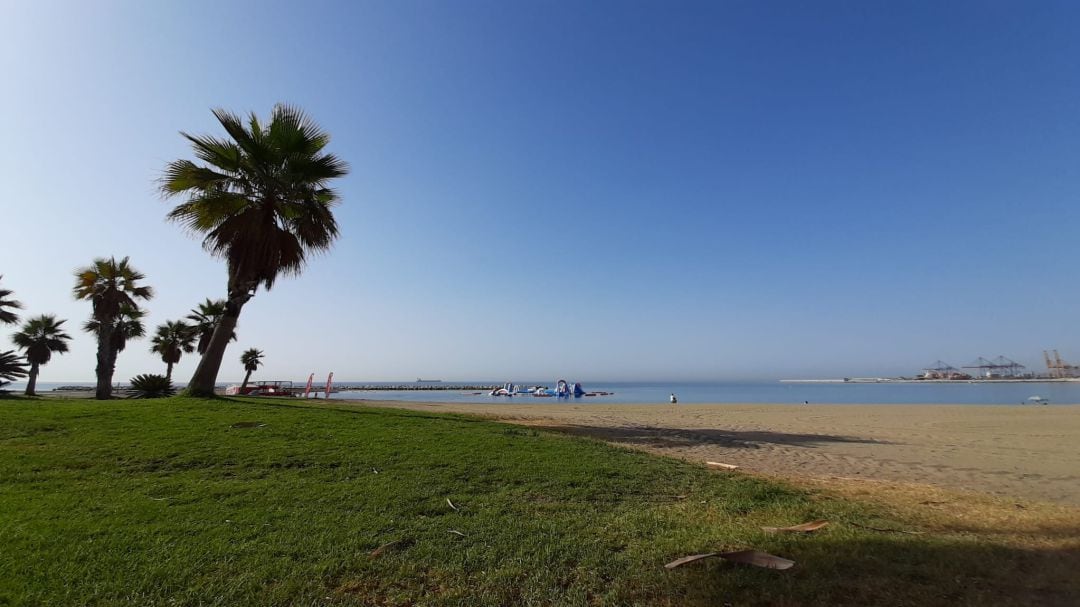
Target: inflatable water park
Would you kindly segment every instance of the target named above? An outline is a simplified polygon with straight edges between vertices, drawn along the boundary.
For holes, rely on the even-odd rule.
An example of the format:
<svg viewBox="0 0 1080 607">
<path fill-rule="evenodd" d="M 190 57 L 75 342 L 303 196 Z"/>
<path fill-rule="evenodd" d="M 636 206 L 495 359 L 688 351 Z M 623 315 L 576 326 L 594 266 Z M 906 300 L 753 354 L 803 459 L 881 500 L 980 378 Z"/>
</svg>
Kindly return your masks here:
<svg viewBox="0 0 1080 607">
<path fill-rule="evenodd" d="M 549 397 L 560 398 L 579 398 L 584 397 L 607 396 L 615 393 L 602 391 L 590 392 L 585 391 L 580 382 L 575 382 L 572 386 L 565 379 L 558 379 L 554 389 L 542 386 L 535 386 L 529 387 L 516 385 L 509 381 L 501 387 L 491 390 L 489 396 L 504 396 L 508 397 L 517 396 Z"/>
</svg>

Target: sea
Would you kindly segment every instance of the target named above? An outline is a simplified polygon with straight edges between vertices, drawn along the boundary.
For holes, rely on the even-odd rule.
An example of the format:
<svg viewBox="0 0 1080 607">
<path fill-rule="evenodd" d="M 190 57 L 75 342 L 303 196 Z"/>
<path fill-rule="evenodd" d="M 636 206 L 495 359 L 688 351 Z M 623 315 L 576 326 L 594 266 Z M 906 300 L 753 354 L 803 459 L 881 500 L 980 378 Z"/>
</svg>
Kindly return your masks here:
<svg viewBox="0 0 1080 607">
<path fill-rule="evenodd" d="M 534 403 L 538 406 L 569 402 L 584 404 L 624 403 L 631 404 L 669 404 L 669 396 L 674 393 L 681 404 L 759 403 L 764 404 L 956 404 L 1011 405 L 1028 404 L 1031 397 L 1045 398 L 1050 404 L 1080 404 L 1080 382 L 962 383 L 849 383 L 837 382 L 785 383 L 778 381 L 673 382 L 592 382 L 581 380 L 587 392 L 609 392 L 613 394 L 566 399 L 544 398 L 523 395 L 493 397 L 485 390 L 418 389 L 423 388 L 461 386 L 495 386 L 504 382 L 482 381 L 446 381 L 438 383 L 352 381 L 334 382 L 333 399 L 356 399 L 470 403 Z M 92 388 L 93 382 L 56 383 L 39 382 L 38 392 L 74 385 Z M 521 386 L 543 386 L 554 388 L 555 381 L 513 382 Z M 345 388 L 359 385 L 403 389 L 349 390 Z M 6 388 L 13 391 L 19 390 L 26 385 L 16 382 Z M 293 385 L 304 386 L 305 380 L 295 380 Z M 320 394 L 325 385 L 315 382 Z"/>
<path fill-rule="evenodd" d="M 1044 398 L 1051 404 L 1080 404 L 1080 382 L 968 383 L 850 383 L 832 382 L 810 383 L 783 383 L 779 381 L 667 382 L 593 382 L 581 379 L 584 389 L 590 392 L 611 392 L 611 395 L 573 398 L 567 400 L 585 405 L 595 403 L 669 404 L 669 395 L 675 394 L 680 404 L 726 403 L 799 404 L 958 404 L 1013 405 L 1027 404 L 1032 396 Z M 541 406 L 568 401 L 555 398 L 538 398 L 527 394 L 510 397 L 491 397 L 486 390 L 415 389 L 437 387 L 502 385 L 500 381 L 445 381 L 440 383 L 335 381 L 331 399 L 395 400 L 419 402 L 495 403 L 534 403 Z M 50 390 L 63 385 L 93 386 L 92 382 L 58 383 L 39 383 L 38 391 Z M 513 382 L 518 385 L 555 387 L 555 380 Z M 357 385 L 409 388 L 413 389 L 344 390 Z M 6 388 L 13 391 L 20 389 L 24 384 L 14 383 Z M 303 386 L 307 378 L 293 381 L 295 386 Z M 315 381 L 320 393 L 325 384 Z"/>
</svg>

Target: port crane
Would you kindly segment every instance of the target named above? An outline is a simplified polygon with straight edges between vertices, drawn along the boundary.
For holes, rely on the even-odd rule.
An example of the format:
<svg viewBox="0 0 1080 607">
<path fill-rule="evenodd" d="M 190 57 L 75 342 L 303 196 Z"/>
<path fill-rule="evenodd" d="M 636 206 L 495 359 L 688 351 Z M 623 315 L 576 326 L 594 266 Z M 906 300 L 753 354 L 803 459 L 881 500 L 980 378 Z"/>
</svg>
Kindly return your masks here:
<svg viewBox="0 0 1080 607">
<path fill-rule="evenodd" d="M 1069 364 L 1061 358 L 1059 353 L 1056 349 L 1051 352 L 1044 350 L 1043 353 L 1045 362 L 1050 376 L 1054 378 L 1068 378 L 1077 377 L 1080 370 L 1080 365 Z"/>
</svg>

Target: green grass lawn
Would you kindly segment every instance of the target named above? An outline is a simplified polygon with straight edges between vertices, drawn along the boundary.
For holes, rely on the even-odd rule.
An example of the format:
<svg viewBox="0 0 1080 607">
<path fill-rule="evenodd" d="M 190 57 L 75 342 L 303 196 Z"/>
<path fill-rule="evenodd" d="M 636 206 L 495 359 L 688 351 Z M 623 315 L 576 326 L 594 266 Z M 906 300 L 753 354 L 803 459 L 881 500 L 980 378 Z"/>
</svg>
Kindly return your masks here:
<svg viewBox="0 0 1080 607">
<path fill-rule="evenodd" d="M 173 399 L 152 401 L 0 400 L 0 605 L 603 605 L 842 604 L 863 605 L 1068 603 L 1077 600 L 1076 550 L 1018 548 L 983 536 L 959 533 L 911 535 L 870 531 L 854 525 L 913 530 L 918 524 L 888 510 L 751 477 L 611 447 L 597 442 L 456 416 L 258 399 Z M 663 563 L 694 552 L 756 548 L 797 561 L 793 570 L 774 571 L 710 560 L 667 571 Z M 760 526 L 784 526 L 821 518 L 833 524 L 811 536 L 769 535 Z M 373 549 L 397 541 L 375 557 Z"/>
</svg>

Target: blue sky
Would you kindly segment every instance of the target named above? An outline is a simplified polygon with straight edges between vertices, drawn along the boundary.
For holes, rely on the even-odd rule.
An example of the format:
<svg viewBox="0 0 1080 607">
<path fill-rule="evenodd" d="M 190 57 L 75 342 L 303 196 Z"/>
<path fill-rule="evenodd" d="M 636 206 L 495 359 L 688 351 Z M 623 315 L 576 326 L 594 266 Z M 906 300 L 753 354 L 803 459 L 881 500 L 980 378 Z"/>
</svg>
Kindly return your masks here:
<svg viewBox="0 0 1080 607">
<path fill-rule="evenodd" d="M 220 380 L 238 379 L 240 350 L 257 346 L 268 354 L 264 378 L 302 379 L 312 371 L 348 380 L 577 378 L 587 380 L 762 378 L 910 373 L 939 358 L 958 365 L 1000 353 L 1035 367 L 1045 347 L 1080 360 L 1076 268 L 1080 222 L 1080 5 L 1068 2 L 368 2 L 26 2 L 7 4 L 8 31 L 0 42 L 1 201 L 4 227 L 0 272 L 30 313 L 55 312 L 77 326 L 89 315 L 89 305 L 71 300 L 72 270 L 97 256 L 128 255 L 159 293 L 149 305 L 151 327 L 224 292 L 224 265 L 203 253 L 197 241 L 163 219 L 170 206 L 158 197 L 154 183 L 167 161 L 191 155 L 177 131 L 218 133 L 209 107 L 264 114 L 279 100 L 300 105 L 335 138 L 330 147 L 353 168 L 339 184 L 342 237 L 329 255 L 314 259 L 302 278 L 283 280 L 246 306 Z M 94 343 L 80 332 L 71 351 L 45 367 L 40 381 L 79 381 L 93 378 Z M 120 354 L 116 378 L 163 370 L 143 341 Z M 197 362 L 189 355 L 175 372 L 184 381 Z"/>
</svg>

